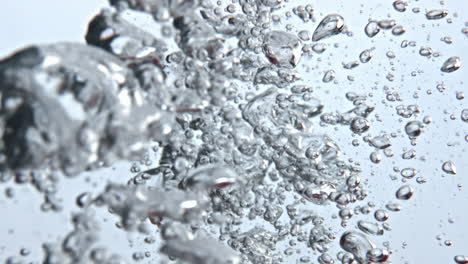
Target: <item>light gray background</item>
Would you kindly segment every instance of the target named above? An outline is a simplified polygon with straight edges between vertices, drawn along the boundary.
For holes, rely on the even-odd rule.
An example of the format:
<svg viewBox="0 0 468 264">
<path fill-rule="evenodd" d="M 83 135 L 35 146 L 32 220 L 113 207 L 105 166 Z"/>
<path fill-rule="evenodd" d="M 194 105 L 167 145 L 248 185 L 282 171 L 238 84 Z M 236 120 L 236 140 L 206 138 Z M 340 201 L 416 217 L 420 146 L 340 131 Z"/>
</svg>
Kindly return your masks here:
<svg viewBox="0 0 468 264">
<path fill-rule="evenodd" d="M 28 45 L 34 43 L 51 43 L 60 40 L 79 41 L 83 41 L 83 36 L 90 18 L 102 7 L 107 6 L 107 1 L 103 0 L 89 0 L 71 1 L 49 0 L 40 1 L 30 0 L 4 0 L 0 9 L 0 31 L 2 34 L 0 48 L 0 55 L 5 55 L 21 46 Z"/>
<path fill-rule="evenodd" d="M 415 195 L 410 201 L 402 202 L 403 210 L 399 213 L 392 213 L 388 221 L 393 229 L 381 238 L 371 237 L 378 245 L 387 240 L 393 249 L 392 263 L 454 263 L 453 256 L 460 254 L 468 255 L 468 175 L 467 146 L 468 124 L 460 121 L 461 110 L 468 107 L 467 100 L 456 100 L 455 91 L 463 91 L 467 94 L 468 67 L 465 63 L 459 71 L 448 74 L 440 73 L 440 66 L 450 56 L 460 56 L 464 61 L 468 61 L 468 37 L 460 32 L 468 20 L 468 2 L 464 0 L 447 0 L 442 7 L 439 0 L 411 1 L 407 12 L 401 14 L 393 10 L 390 0 L 364 0 L 290 1 L 289 6 L 278 13 L 290 10 L 293 5 L 311 3 L 316 10 L 315 15 L 318 20 L 328 13 L 339 13 L 344 17 L 349 29 L 355 34 L 351 37 L 341 35 L 322 41 L 329 46 L 324 54 L 301 60 L 305 72 L 309 65 L 321 67 L 309 69 L 304 81 L 315 88 L 315 96 L 324 102 L 326 112 L 350 110 L 353 106 L 344 99 L 345 92 L 350 91 L 369 95 L 376 109 L 371 119 L 372 125 L 370 134 L 375 136 L 383 132 L 396 132 L 398 137 L 392 139 L 394 158 L 384 157 L 380 164 L 372 164 L 368 158 L 373 149 L 363 142 L 357 147 L 351 147 L 352 135 L 347 127 L 317 127 L 316 133 L 329 134 L 343 148 L 344 156 L 360 163 L 370 196 L 366 201 L 372 201 L 380 208 L 393 199 L 395 191 L 401 184 L 401 177 L 392 168 L 414 167 L 419 171 L 419 176 L 427 178 L 427 183 L 420 185 L 413 179 L 409 181 L 416 189 Z M 33 252 L 27 259 L 36 260 L 41 253 L 40 243 L 57 240 L 71 227 L 69 212 L 77 210 L 73 199 L 83 190 L 100 191 L 108 179 L 124 182 L 130 177 L 129 164 L 124 162 L 111 168 L 92 173 L 86 173 L 76 179 L 62 179 L 60 193 L 66 209 L 61 214 L 41 213 L 39 207 L 42 199 L 36 191 L 29 186 L 0 185 L 0 207 L 2 214 L 0 222 L 0 261 L 17 253 L 22 246 L 26 247 Z M 82 41 L 87 23 L 106 2 L 89 0 L 75 1 L 62 1 L 4 0 L 0 13 L 0 30 L 2 37 L 0 44 L 0 58 L 18 47 L 34 43 L 48 43 L 63 40 Z M 155 245 L 142 249 L 139 241 L 129 251 L 129 235 L 114 228 L 115 218 L 102 210 L 97 212 L 106 217 L 101 242 L 129 257 L 135 250 L 148 250 L 155 256 L 157 249 Z M 392 37 L 390 32 L 382 32 L 372 40 L 364 35 L 363 29 L 369 18 L 382 19 L 390 17 L 407 28 L 408 32 L 399 37 Z M 411 120 L 420 120 L 426 115 L 433 117 L 433 123 L 426 127 L 416 146 L 412 147 L 404 132 L 404 125 Z M 376 47 L 373 60 L 350 71 L 342 69 L 341 63 L 357 59 L 361 50 Z M 424 112 L 416 118 L 400 120 L 394 108 L 399 104 L 419 104 Z M 429 21 L 424 16 L 425 10 L 444 8 L 449 10 L 453 23 L 449 24 L 446 19 Z M 404 102 L 385 103 L 384 85 L 400 93 Z M 437 58 L 424 58 L 418 54 L 420 46 L 429 46 L 443 55 Z M 447 160 L 455 161 L 458 171 L 458 175 L 446 175 L 441 170 L 442 163 Z M 294 16 L 285 23 L 293 24 L 293 32 L 302 29 L 314 30 L 317 24 L 303 24 Z M 337 73 L 337 83 L 322 84 L 321 79 L 325 70 L 334 69 Z M 407 161 L 400 158 L 403 148 L 415 148 L 418 154 L 416 160 Z M 16 193 L 15 200 L 6 199 L 3 191 L 8 186 L 13 186 Z M 400 48 L 401 40 L 413 40 L 417 42 L 416 47 Z M 455 40 L 451 45 L 443 43 L 440 38 L 449 35 Z M 444 81 L 448 89 L 441 93 L 436 88 L 437 83 Z M 389 60 L 385 54 L 388 50 L 397 54 L 395 59 Z M 389 82 L 385 77 L 391 71 L 395 76 L 395 81 Z M 331 225 L 338 231 L 343 231 L 336 219 Z M 410 10 L 414 7 L 419 7 L 422 13 L 416 14 Z M 442 244 L 450 239 L 454 244 L 449 247 Z M 352 75 L 356 81 L 347 81 L 347 75 Z M 348 228 L 353 228 L 356 222 L 350 221 Z M 452 224 L 448 223 L 449 216 L 456 221 Z M 397 176 L 398 180 L 390 180 L 392 175 Z M 317 208 L 318 212 L 331 209 Z M 449 119 L 452 114 L 456 116 L 455 120 Z M 155 259 L 146 259 L 150 264 Z M 377 121 L 376 113 L 382 121 Z M 360 216 L 353 219 L 366 219 Z M 435 239 L 440 234 L 441 240 Z"/>
</svg>

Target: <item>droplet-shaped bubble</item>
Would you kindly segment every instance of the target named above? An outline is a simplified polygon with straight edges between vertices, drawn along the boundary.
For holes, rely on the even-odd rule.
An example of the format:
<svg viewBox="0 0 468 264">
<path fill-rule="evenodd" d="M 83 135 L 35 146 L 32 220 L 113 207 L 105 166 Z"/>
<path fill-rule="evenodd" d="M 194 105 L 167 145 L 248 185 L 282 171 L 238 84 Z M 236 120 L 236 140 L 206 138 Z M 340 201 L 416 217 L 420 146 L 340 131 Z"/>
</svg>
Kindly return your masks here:
<svg viewBox="0 0 468 264">
<path fill-rule="evenodd" d="M 455 175 L 457 172 L 456 166 L 455 165 L 453 161 L 448 161 L 444 162 L 442 166 L 442 170 L 446 173 Z"/>
<path fill-rule="evenodd" d="M 345 25 L 344 20 L 342 16 L 338 14 L 331 14 L 323 18 L 314 32 L 312 38 L 313 41 L 318 41 L 325 38 L 341 33 L 345 28 Z"/>
<path fill-rule="evenodd" d="M 367 256 L 367 252 L 375 247 L 375 245 L 363 234 L 353 231 L 349 231 L 344 233 L 341 237 L 340 242 L 340 246 L 346 251 L 352 254 L 359 263 L 366 263 Z"/>
<path fill-rule="evenodd" d="M 455 56 L 454 56 L 452 57 L 451 57 L 445 61 L 441 68 L 441 71 L 444 72 L 448 73 L 453 72 L 457 70 L 461 67 L 461 60 L 459 57 Z"/>
<path fill-rule="evenodd" d="M 396 194 L 396 198 L 402 200 L 408 200 L 413 196 L 414 192 L 414 188 L 410 185 L 403 185 L 397 190 Z"/>
<path fill-rule="evenodd" d="M 302 53 L 302 44 L 300 40 L 294 35 L 286 32 L 280 31 L 272 31 L 265 37 L 263 45 L 263 49 L 266 56 L 272 63 L 282 67 L 293 68 L 299 63 Z"/>
<path fill-rule="evenodd" d="M 434 20 L 443 18 L 448 15 L 448 11 L 447 10 L 437 9 L 435 10 L 431 10 L 426 13 L 426 17 L 427 19 Z"/>
<path fill-rule="evenodd" d="M 378 34 L 380 31 L 380 29 L 376 21 L 368 21 L 370 22 L 366 25 L 365 30 L 366 35 L 371 38 Z"/>
<path fill-rule="evenodd" d="M 409 138 L 413 139 L 421 135 L 422 133 L 423 124 L 419 121 L 411 121 L 406 124 L 405 129 L 406 134 L 410 137 Z"/>
</svg>

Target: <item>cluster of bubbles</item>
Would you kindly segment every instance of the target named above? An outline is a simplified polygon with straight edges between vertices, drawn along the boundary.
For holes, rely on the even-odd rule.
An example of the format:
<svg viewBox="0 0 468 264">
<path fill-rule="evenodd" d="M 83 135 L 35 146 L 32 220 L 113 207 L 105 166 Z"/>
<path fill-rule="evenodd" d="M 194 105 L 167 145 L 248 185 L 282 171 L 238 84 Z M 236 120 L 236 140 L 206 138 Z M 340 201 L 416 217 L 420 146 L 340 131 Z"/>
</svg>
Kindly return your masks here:
<svg viewBox="0 0 468 264">
<path fill-rule="evenodd" d="M 81 211 L 73 216 L 74 229 L 59 243 L 44 244 L 44 264 L 95 263 L 104 264 L 127 263 L 110 249 L 96 247 L 98 226 L 93 211 L 97 207 L 105 207 L 120 218 L 119 225 L 122 229 L 147 235 L 150 228 L 159 228 L 160 238 L 146 237 L 145 242 L 161 241 L 159 262 L 173 260 L 195 264 L 248 263 L 291 263 L 291 255 L 300 254 L 299 263 L 313 263 L 310 252 L 316 252 L 319 264 L 390 263 L 391 247 L 377 247 L 371 238 L 392 230 L 386 222 L 390 213 L 400 211 L 401 207 L 397 202 L 388 203 L 384 209 L 374 209 L 372 205 L 352 208 L 353 204 L 365 200 L 368 194 L 361 179 L 362 169 L 356 164 L 342 160 L 340 148 L 331 135 L 325 135 L 315 125 L 345 126 L 355 135 L 364 135 L 372 126 L 369 116 L 376 108 L 367 103 L 367 96 L 346 92 L 346 99 L 354 106 L 346 112 L 325 113 L 323 103 L 312 95 L 312 88 L 303 82 L 298 70 L 304 57 L 312 51 L 320 55 L 326 48 L 319 41 L 341 34 L 351 35 L 341 14 L 329 14 L 321 18 L 313 33 L 302 31 L 296 34 L 282 28 L 281 17 L 275 13 L 284 5 L 281 0 L 196 1 L 192 0 L 110 0 L 111 7 L 103 10 L 91 20 L 86 37 L 87 44 L 65 43 L 32 46 L 21 50 L 0 62 L 0 166 L 2 183 L 13 179 L 19 183 L 32 183 L 45 197 L 44 208 L 60 211 L 61 207 L 55 196 L 60 175 L 75 176 L 82 172 L 113 164 L 116 160 L 142 158 L 142 163 L 152 168 L 142 170 L 138 164 L 131 169 L 135 174 L 126 185 L 111 183 L 97 196 L 82 192 L 76 199 Z M 372 20 L 363 27 L 363 33 L 372 39 L 381 31 L 389 30 L 396 37 L 407 31 L 393 19 Z M 373 164 L 382 161 L 381 150 L 389 157 L 394 135 L 383 134 L 365 139 L 374 150 L 369 156 Z M 158 37 L 125 18 L 126 12 L 151 16 L 162 33 Z M 414 145 L 430 122 L 429 117 L 423 121 L 412 120 L 405 123 L 403 130 Z M 346 230 L 329 226 L 328 215 L 320 215 L 313 210 L 319 207 L 334 207 Z M 342 64 L 349 70 L 371 61 L 376 48 L 362 50 L 356 60 Z M 305 23 L 316 22 L 314 9 L 308 5 L 294 7 L 293 13 Z M 401 118 L 413 118 L 421 112 L 417 105 L 400 105 L 395 108 Z M 415 193 L 414 187 L 406 183 L 395 191 L 395 199 L 402 201 L 409 200 Z M 445 60 L 440 69 L 445 74 L 461 68 L 461 58 L 454 56 Z M 355 214 L 364 216 L 373 210 L 375 220 L 361 219 L 354 228 L 346 224 Z M 448 10 L 430 10 L 425 15 L 430 21 L 447 17 Z M 454 161 L 446 161 L 441 166 L 446 174 L 457 174 Z M 333 82 L 337 76 L 334 70 L 328 70 L 319 78 L 325 83 Z M 400 171 L 402 178 L 411 179 L 417 175 L 417 169 L 406 168 Z M 409 3 L 398 0 L 392 4 L 396 11 L 405 12 Z M 417 153 L 412 149 L 402 154 L 402 159 L 413 159 Z M 150 254 L 136 252 L 133 256 L 135 262 L 147 258 Z M 420 56 L 435 56 L 431 49 L 421 47 Z M 343 249 L 334 256 L 330 248 L 335 241 Z M 456 263 L 468 263 L 467 257 L 455 256 Z M 387 93 L 388 101 L 399 101 L 398 95 Z M 462 120 L 468 123 L 468 109 L 462 111 Z M 301 252 L 294 247 L 303 244 L 309 250 Z M 152 161 L 148 152 L 154 152 L 157 158 Z M 149 141 L 155 142 L 155 147 L 148 150 Z M 8 263 L 23 263 L 11 257 Z M 285 251 L 277 250 L 286 243 Z"/>
</svg>

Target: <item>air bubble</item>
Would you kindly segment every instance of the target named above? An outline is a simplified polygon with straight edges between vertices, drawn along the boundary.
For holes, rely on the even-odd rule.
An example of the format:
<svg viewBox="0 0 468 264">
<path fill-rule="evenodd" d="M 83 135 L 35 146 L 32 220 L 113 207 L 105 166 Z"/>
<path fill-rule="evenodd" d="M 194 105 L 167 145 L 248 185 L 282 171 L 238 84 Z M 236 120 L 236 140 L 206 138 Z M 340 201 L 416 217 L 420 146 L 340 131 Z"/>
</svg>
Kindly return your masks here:
<svg viewBox="0 0 468 264">
<path fill-rule="evenodd" d="M 452 161 L 445 161 L 442 166 L 442 170 L 446 173 L 454 175 L 457 173 L 457 170 L 454 162 Z"/>
<path fill-rule="evenodd" d="M 404 178 L 409 179 L 410 179 L 416 176 L 417 172 L 414 168 L 405 168 L 401 170 L 401 174 Z"/>
<path fill-rule="evenodd" d="M 396 198 L 402 200 L 410 200 L 414 193 L 414 188 L 410 185 L 403 185 L 397 190 L 396 194 Z"/>
<path fill-rule="evenodd" d="M 264 52 L 268 59 L 274 64 L 284 67 L 292 68 L 296 66 L 299 62 L 302 54 L 302 45 L 299 39 L 292 34 L 280 31 L 273 31 L 266 36 L 264 42 L 263 46 Z"/>
<path fill-rule="evenodd" d="M 464 109 L 461 112 L 460 117 L 463 122 L 468 122 L 468 108 Z"/>
<path fill-rule="evenodd" d="M 361 220 L 357 223 L 358 228 L 363 232 L 367 234 L 374 235 L 383 235 L 384 233 L 384 231 L 380 225 L 376 223 L 371 222 L 367 221 Z"/>
<path fill-rule="evenodd" d="M 383 19 L 385 20 L 381 20 L 377 22 L 378 27 L 380 27 L 380 28 L 385 30 L 392 29 L 396 24 L 395 20 L 391 19 Z"/>
<path fill-rule="evenodd" d="M 371 38 L 377 35 L 380 31 L 380 29 L 376 21 L 371 21 L 366 25 L 365 30 L 365 32 L 367 36 Z"/>
<path fill-rule="evenodd" d="M 337 14 L 330 14 L 323 18 L 314 32 L 312 38 L 313 41 L 317 41 L 339 34 L 343 32 L 345 28 L 345 25 L 344 20 L 342 16 Z"/>
<path fill-rule="evenodd" d="M 385 222 L 389 217 L 389 215 L 387 211 L 382 209 L 378 209 L 380 210 L 376 210 L 374 214 L 374 218 L 378 221 L 381 222 Z"/>
<path fill-rule="evenodd" d="M 352 254 L 356 260 L 360 263 L 365 263 L 367 258 L 367 252 L 375 247 L 373 243 L 364 235 L 360 233 L 352 231 L 349 231 L 344 233 L 341 237 L 340 242 L 340 246 L 346 251 Z"/>
<path fill-rule="evenodd" d="M 397 0 L 393 2 L 393 5 L 394 9 L 400 12 L 405 12 L 407 8 L 407 2 L 401 0 Z"/>
<path fill-rule="evenodd" d="M 370 155 L 370 159 L 373 163 L 377 164 L 381 162 L 382 158 L 382 155 L 378 152 L 372 152 Z"/>
<path fill-rule="evenodd" d="M 406 31 L 405 27 L 401 26 L 403 25 L 398 25 L 394 27 L 393 26 L 392 33 L 393 35 L 398 36 L 399 36 L 405 33 Z"/>
<path fill-rule="evenodd" d="M 322 80 L 324 83 L 328 83 L 334 80 L 336 76 L 336 74 L 334 70 L 330 70 L 326 71 L 322 79 Z"/>
<path fill-rule="evenodd" d="M 435 10 L 431 10 L 426 13 L 426 18 L 432 20 L 440 19 L 446 17 L 448 15 L 448 11 L 446 10 L 439 9 Z"/>
<path fill-rule="evenodd" d="M 423 126 L 421 122 L 419 121 L 411 121 L 406 124 L 405 129 L 406 134 L 412 139 L 419 137 L 422 133 L 423 129 Z"/>
<path fill-rule="evenodd" d="M 458 255 L 454 257 L 454 261 L 458 264 L 468 264 L 468 256 Z"/>
<path fill-rule="evenodd" d="M 359 60 L 360 58 L 361 63 L 368 63 L 372 58 L 373 57 L 372 52 L 375 49 L 371 48 L 373 49 L 368 49 L 364 50 L 360 53 Z"/>
<path fill-rule="evenodd" d="M 459 57 L 455 56 L 454 56 L 452 57 L 451 57 L 444 62 L 441 68 L 441 71 L 444 72 L 449 73 L 453 72 L 457 70 L 461 67 L 461 60 Z"/>
<path fill-rule="evenodd" d="M 385 263 L 388 259 L 390 255 L 390 253 L 385 249 L 376 248 L 369 250 L 366 255 L 368 260 L 375 263 Z"/>
<path fill-rule="evenodd" d="M 355 133 L 360 134 L 365 132 L 370 128 L 370 124 L 368 120 L 364 118 L 360 117 L 356 117 L 358 118 L 353 119 L 350 126 L 351 130 Z"/>
</svg>

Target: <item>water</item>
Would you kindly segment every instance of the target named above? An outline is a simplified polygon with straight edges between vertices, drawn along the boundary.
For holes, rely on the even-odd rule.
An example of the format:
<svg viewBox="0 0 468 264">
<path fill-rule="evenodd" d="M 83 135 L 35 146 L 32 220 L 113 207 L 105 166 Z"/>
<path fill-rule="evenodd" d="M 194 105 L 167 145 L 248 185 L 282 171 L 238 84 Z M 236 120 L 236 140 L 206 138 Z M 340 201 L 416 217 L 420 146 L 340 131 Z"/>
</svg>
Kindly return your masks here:
<svg viewBox="0 0 468 264">
<path fill-rule="evenodd" d="M 71 43 L 62 43 L 44 46 L 35 46 L 21 50 L 3 61 L 1 66 L 3 103 L 6 107 L 3 112 L 5 127 L 3 137 L 5 158 L 1 167 L 14 170 L 59 169 L 69 175 L 74 175 L 88 168 L 97 167 L 99 162 L 110 163 L 119 158 L 131 157 L 144 151 L 144 146 L 140 140 L 145 138 L 142 134 L 154 134 L 163 136 L 171 131 L 171 125 L 161 120 L 170 117 L 146 102 L 138 81 L 124 63 L 102 50 L 94 47 Z M 24 121 L 19 127 L 16 121 L 20 119 Z M 128 119 L 133 121 L 131 128 Z"/>
<path fill-rule="evenodd" d="M 414 30 L 429 30 L 452 12 L 442 9 L 427 11 L 423 28 L 399 18 L 402 13 L 417 16 L 416 4 L 404 1 L 382 4 L 389 13 L 359 15 L 362 21 L 343 15 L 337 5 L 330 12 L 318 6 L 287 4 L 278 0 L 246 1 L 120 1 L 109 1 L 113 7 L 104 9 L 91 20 L 85 39 L 88 44 L 66 43 L 36 45 L 19 50 L 0 62 L 1 121 L 1 181 L 10 186 L 5 196 L 15 200 L 16 186 L 31 184 L 43 197 L 42 211 L 66 215 L 71 207 L 61 197 L 73 198 L 72 229 L 55 240 L 48 237 L 43 243 L 44 254 L 37 258 L 43 263 L 270 263 L 396 263 L 405 252 L 397 243 L 386 243 L 398 229 L 392 224 L 403 214 L 410 214 L 415 201 L 427 196 L 426 181 L 446 184 L 459 181 L 454 159 L 463 171 L 461 150 L 466 131 L 446 128 L 449 136 L 443 138 L 433 133 L 454 122 L 465 124 L 465 109 L 457 105 L 421 104 L 419 98 L 440 92 L 429 100 L 438 101 L 448 97 L 464 102 L 457 90 L 463 90 L 463 83 L 444 73 L 462 72 L 462 53 L 439 52 L 440 45 L 414 37 Z M 63 195 L 71 181 L 83 178 L 84 171 L 91 171 L 86 190 Z M 97 178 L 121 160 L 131 161 L 130 170 L 120 169 L 121 177 Z M 128 254 L 113 243 L 105 243 L 106 233 L 126 235 Z M 9 262 L 16 263 L 38 252 L 18 251 L 20 255 L 8 252 Z M 147 17 L 146 26 L 137 25 L 130 15 Z M 452 178 L 446 180 L 434 177 L 433 172 L 441 169 Z M 429 144 L 448 149 L 451 154 L 427 150 Z M 462 255 L 453 258 L 458 263 L 465 263 Z M 444 197 L 436 189 L 431 196 Z"/>
</svg>

